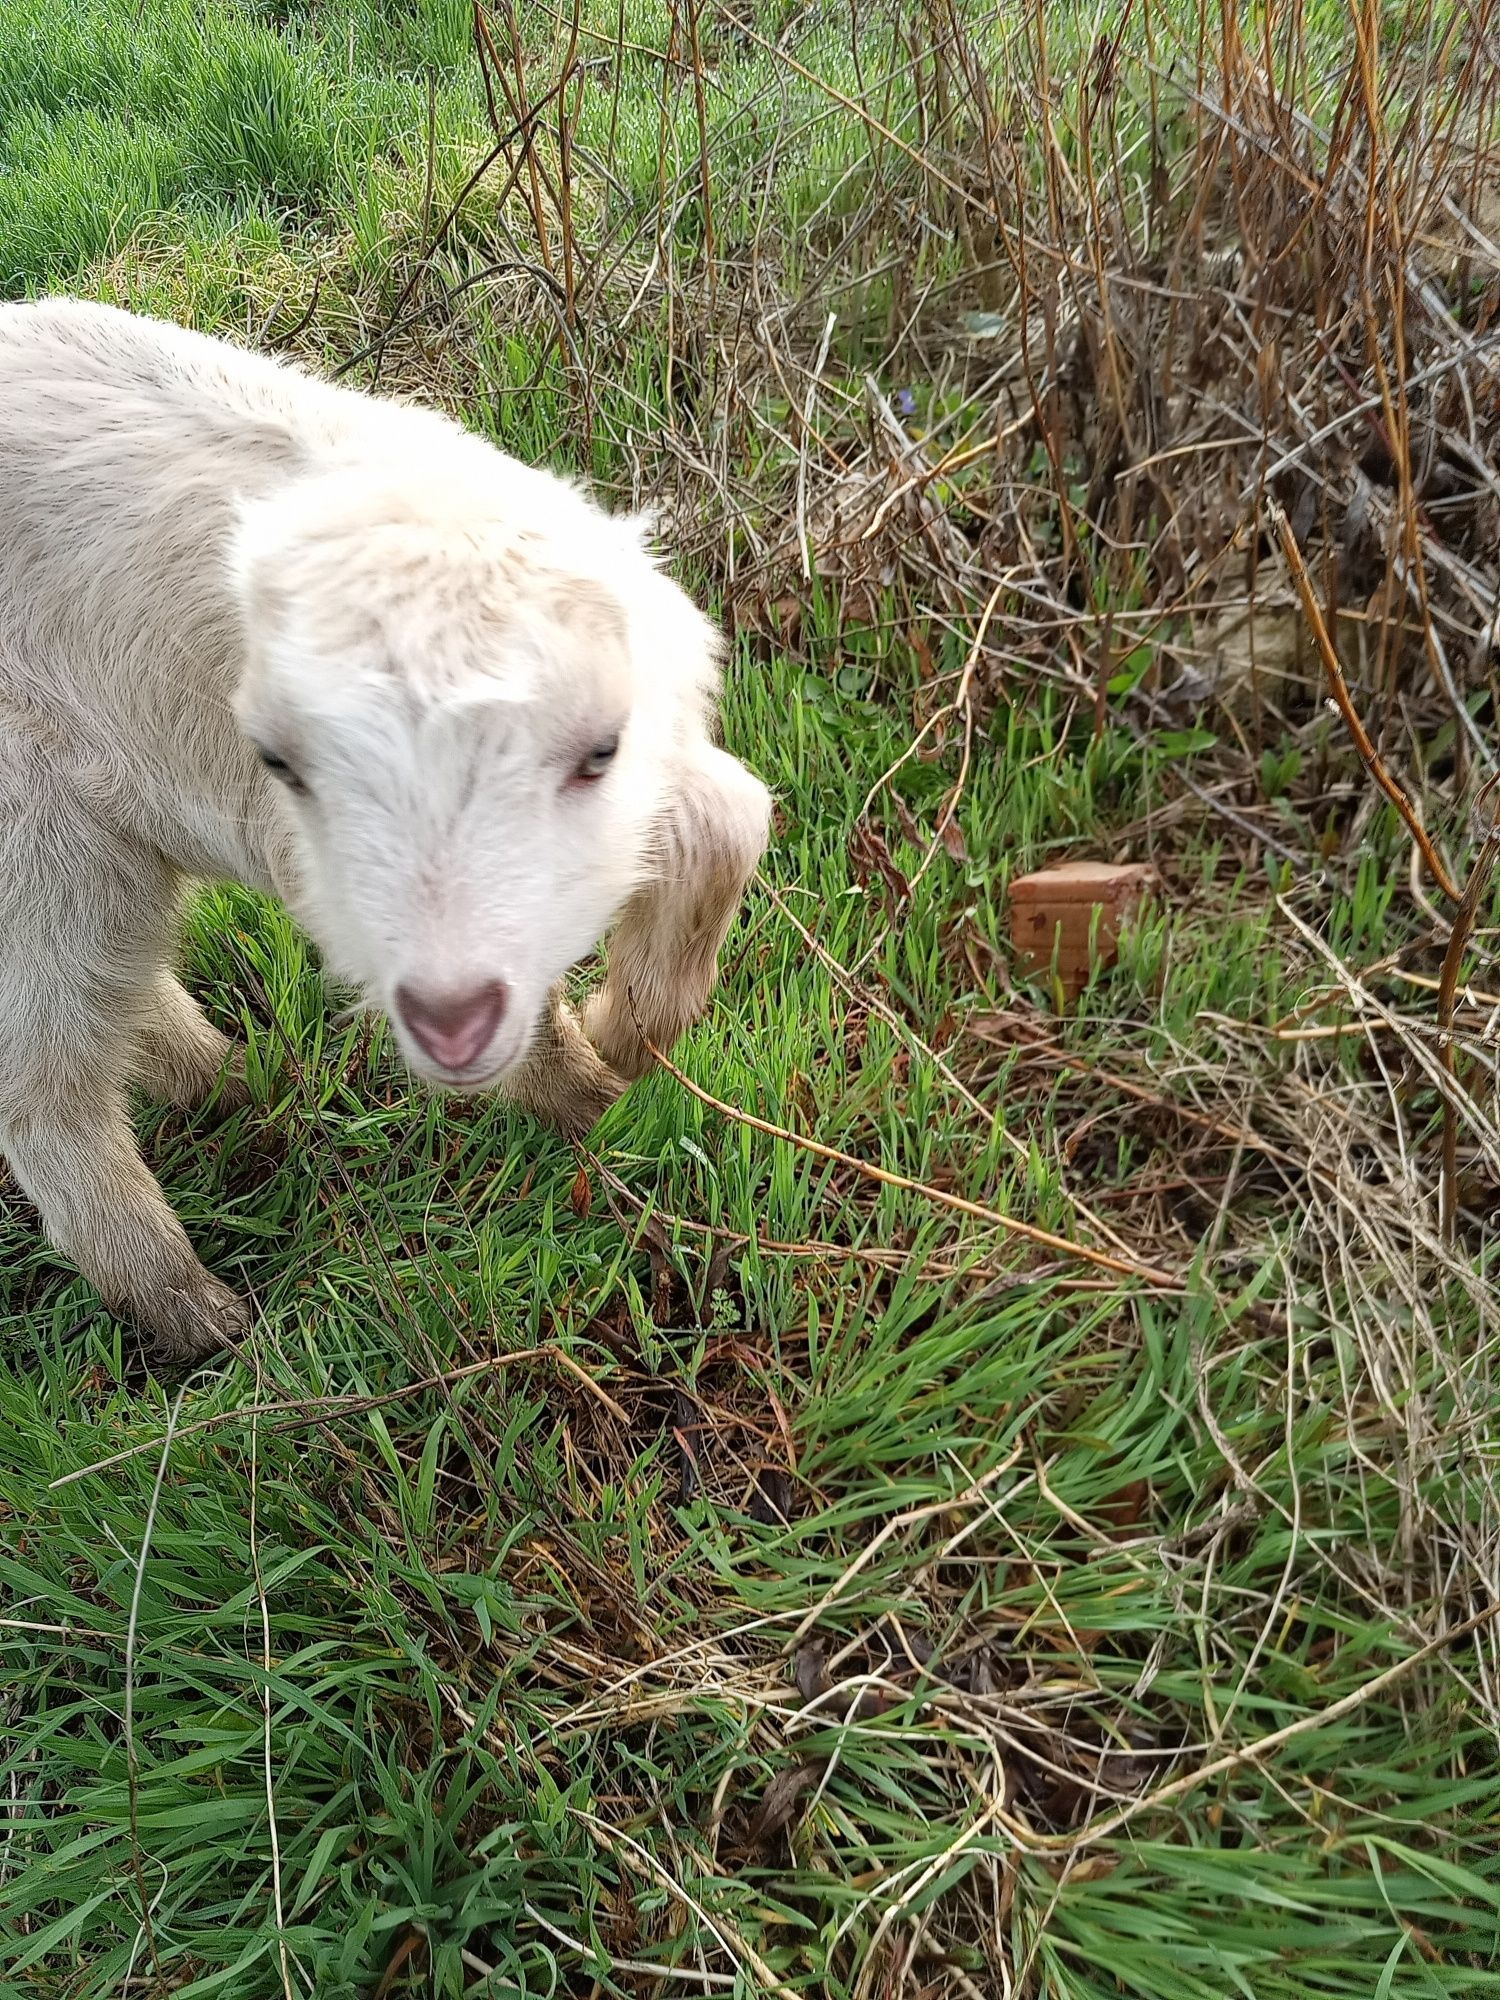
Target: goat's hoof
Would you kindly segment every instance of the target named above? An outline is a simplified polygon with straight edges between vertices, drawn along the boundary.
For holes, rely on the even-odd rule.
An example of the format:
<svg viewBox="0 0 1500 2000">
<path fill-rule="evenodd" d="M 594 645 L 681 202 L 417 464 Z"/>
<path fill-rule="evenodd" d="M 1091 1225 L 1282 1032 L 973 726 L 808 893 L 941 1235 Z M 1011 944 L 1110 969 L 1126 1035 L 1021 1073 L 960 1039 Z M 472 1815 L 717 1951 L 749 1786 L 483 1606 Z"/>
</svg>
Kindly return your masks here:
<svg viewBox="0 0 1500 2000">
<path fill-rule="evenodd" d="M 558 1130 L 570 1140 L 583 1140 L 594 1129 L 611 1105 L 623 1095 L 627 1085 L 611 1072 L 571 1091 L 556 1121 Z"/>
<path fill-rule="evenodd" d="M 545 1100 L 536 1102 L 535 1113 L 565 1138 L 573 1142 L 586 1138 L 610 1107 L 625 1091 L 627 1084 L 600 1062 L 584 1070 L 581 1065 L 550 1079 Z"/>
<path fill-rule="evenodd" d="M 509 1098 L 531 1116 L 571 1141 L 587 1137 L 607 1109 L 624 1093 L 628 1081 L 611 1069 L 582 1031 L 570 1008 L 559 1004 L 549 1030 L 530 1060 L 501 1086 Z"/>
<path fill-rule="evenodd" d="M 143 1334 L 143 1355 L 153 1368 L 176 1370 L 239 1344 L 249 1331 L 250 1313 L 247 1304 L 225 1284 L 201 1269 L 179 1287 L 138 1305 L 134 1316 Z"/>
</svg>

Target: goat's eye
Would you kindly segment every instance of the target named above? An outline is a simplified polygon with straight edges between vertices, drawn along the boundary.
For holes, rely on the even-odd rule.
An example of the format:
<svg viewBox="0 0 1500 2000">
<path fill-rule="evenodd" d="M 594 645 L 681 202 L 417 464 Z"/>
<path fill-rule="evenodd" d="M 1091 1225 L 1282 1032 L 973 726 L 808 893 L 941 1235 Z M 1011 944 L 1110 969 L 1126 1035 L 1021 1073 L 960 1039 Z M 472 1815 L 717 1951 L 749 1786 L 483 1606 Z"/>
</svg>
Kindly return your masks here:
<svg viewBox="0 0 1500 2000">
<path fill-rule="evenodd" d="M 257 755 L 267 771 L 294 792 L 305 793 L 307 788 L 304 782 L 285 760 L 271 751 L 256 745 Z"/>
<path fill-rule="evenodd" d="M 616 755 L 620 737 L 616 734 L 598 743 L 577 765 L 572 775 L 575 782 L 586 784 L 596 782 L 604 776 Z"/>
</svg>

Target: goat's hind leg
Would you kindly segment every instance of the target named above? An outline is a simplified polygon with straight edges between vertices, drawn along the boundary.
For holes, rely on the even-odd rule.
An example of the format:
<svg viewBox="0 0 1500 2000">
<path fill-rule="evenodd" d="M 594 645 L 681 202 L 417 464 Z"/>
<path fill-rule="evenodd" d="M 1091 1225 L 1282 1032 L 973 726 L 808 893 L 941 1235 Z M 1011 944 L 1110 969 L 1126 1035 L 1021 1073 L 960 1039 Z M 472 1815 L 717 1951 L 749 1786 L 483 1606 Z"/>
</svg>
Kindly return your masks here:
<svg viewBox="0 0 1500 2000">
<path fill-rule="evenodd" d="M 243 1074 L 243 1051 L 207 1019 L 200 1005 L 173 974 L 163 970 L 155 982 L 134 1042 L 132 1074 L 148 1097 L 190 1113 L 213 1099 L 219 1110 L 227 1114 L 251 1102 Z"/>
<path fill-rule="evenodd" d="M 718 955 L 767 842 L 770 796 L 759 780 L 729 754 L 704 741 L 679 774 L 677 786 L 658 830 L 658 853 L 653 876 L 628 903 L 610 939 L 608 970 L 603 989 L 589 1000 L 582 1020 L 585 1032 L 610 1067 L 623 1078 L 636 1079 L 652 1065 L 647 1041 L 665 1053 L 703 1011 L 717 975 Z"/>
</svg>

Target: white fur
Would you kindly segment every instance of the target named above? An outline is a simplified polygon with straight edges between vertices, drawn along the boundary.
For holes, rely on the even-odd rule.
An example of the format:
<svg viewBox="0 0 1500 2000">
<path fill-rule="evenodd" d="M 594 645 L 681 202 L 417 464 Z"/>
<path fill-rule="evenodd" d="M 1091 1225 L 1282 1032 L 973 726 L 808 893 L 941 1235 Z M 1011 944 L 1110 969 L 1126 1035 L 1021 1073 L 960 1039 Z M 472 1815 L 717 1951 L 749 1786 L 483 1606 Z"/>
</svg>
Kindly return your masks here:
<svg viewBox="0 0 1500 2000">
<path fill-rule="evenodd" d="M 58 1245 L 173 1352 L 201 1352 L 241 1324 L 239 1305 L 198 1264 L 133 1146 L 123 1096 L 128 1073 L 184 1104 L 210 1094 L 230 1052 L 168 971 L 182 889 L 188 877 L 232 878 L 285 897 L 338 973 L 391 1015 L 411 1067 L 446 1082 L 399 1020 L 398 985 L 445 994 L 499 980 L 510 996 L 498 1030 L 465 1085 L 499 1083 L 524 1104 L 576 1131 L 650 1061 L 641 1037 L 667 1045 L 705 1004 L 724 934 L 764 845 L 769 801 L 759 782 L 711 742 L 719 651 L 713 629 L 645 554 L 639 524 L 614 520 L 557 477 L 520 465 L 437 415 L 327 385 L 290 366 L 166 324 L 70 300 L 0 307 L 0 1145 Z M 609 980 L 579 1028 L 557 996 L 558 981 L 618 921 Z M 618 732 L 619 752 L 598 784 L 575 781 L 581 759 Z M 300 796 L 264 769 L 256 745 L 288 762 L 308 787 Z"/>
</svg>

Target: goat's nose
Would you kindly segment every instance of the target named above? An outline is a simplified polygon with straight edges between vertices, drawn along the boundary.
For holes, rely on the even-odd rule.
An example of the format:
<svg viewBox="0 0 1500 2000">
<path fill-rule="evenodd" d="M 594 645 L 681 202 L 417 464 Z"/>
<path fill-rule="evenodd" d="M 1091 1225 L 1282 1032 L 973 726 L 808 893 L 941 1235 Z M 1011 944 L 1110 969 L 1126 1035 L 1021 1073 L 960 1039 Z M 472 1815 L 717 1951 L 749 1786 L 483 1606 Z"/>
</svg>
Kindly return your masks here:
<svg viewBox="0 0 1500 2000">
<path fill-rule="evenodd" d="M 401 1019 L 419 1045 L 439 1068 L 460 1073 L 473 1065 L 486 1049 L 504 1014 L 508 997 L 507 987 L 496 979 L 484 985 L 458 992 L 423 992 L 403 983 L 397 987 L 395 997 Z"/>
</svg>

